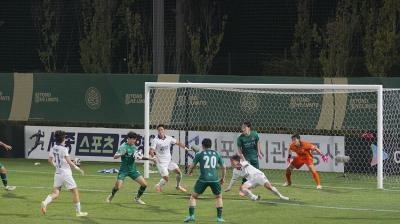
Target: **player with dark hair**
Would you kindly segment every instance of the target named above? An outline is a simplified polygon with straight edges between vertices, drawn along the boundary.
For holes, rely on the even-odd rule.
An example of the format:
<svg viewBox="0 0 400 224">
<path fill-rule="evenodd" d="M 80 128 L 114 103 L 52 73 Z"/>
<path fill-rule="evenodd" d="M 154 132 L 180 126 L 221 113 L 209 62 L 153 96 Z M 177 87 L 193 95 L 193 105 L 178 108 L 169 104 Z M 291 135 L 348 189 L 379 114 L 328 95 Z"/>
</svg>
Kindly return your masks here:
<svg viewBox="0 0 400 224">
<path fill-rule="evenodd" d="M 294 168 L 299 169 L 305 164 L 309 169 L 312 174 L 314 180 L 317 185 L 317 189 L 321 189 L 320 180 L 318 173 L 313 164 L 313 158 L 312 151 L 314 151 L 321 155 L 323 161 L 326 162 L 329 158 L 321 152 L 317 147 L 309 142 L 304 140 L 300 140 L 300 134 L 293 134 L 291 138 L 292 142 L 289 148 L 289 152 L 287 160 L 288 160 L 289 164 L 288 168 L 286 170 L 286 183 L 282 186 L 289 186 L 292 184 L 291 179 L 291 173 Z M 296 153 L 296 157 L 290 162 L 291 154 L 290 150 Z"/>
<path fill-rule="evenodd" d="M 161 176 L 160 180 L 155 186 L 157 192 L 161 192 L 163 187 L 169 180 L 169 171 L 174 171 L 176 174 L 176 189 L 182 192 L 186 192 L 185 188 L 181 186 L 182 172 L 177 164 L 172 160 L 171 151 L 171 146 L 176 145 L 183 148 L 187 151 L 191 150 L 190 149 L 173 137 L 165 134 L 165 129 L 164 125 L 160 124 L 157 127 L 158 134 L 151 142 L 150 149 L 150 153 L 151 157 L 155 157 L 156 165 Z"/>
<path fill-rule="evenodd" d="M 134 199 L 135 202 L 142 205 L 147 204 L 141 200 L 141 197 L 145 191 L 147 187 L 147 183 L 140 172 L 137 169 L 135 163 L 135 159 L 139 159 L 143 160 L 147 159 L 142 156 L 135 145 L 137 138 L 138 140 L 138 135 L 133 132 L 128 132 L 127 137 L 127 142 L 122 144 L 118 149 L 118 150 L 114 156 L 114 159 L 118 159 L 121 158 L 121 164 L 115 185 L 112 190 L 110 195 L 107 197 L 106 202 L 110 203 L 118 190 L 120 190 L 123 184 L 123 182 L 127 176 L 138 183 L 140 186 L 135 198 Z"/>
<path fill-rule="evenodd" d="M 249 198 L 254 201 L 260 200 L 260 196 L 254 195 L 250 190 L 250 188 L 255 188 L 258 186 L 262 186 L 269 190 L 278 197 L 283 200 L 289 200 L 289 198 L 284 196 L 270 183 L 268 179 L 263 172 L 253 166 L 246 161 L 241 159 L 239 155 L 235 155 L 230 157 L 232 168 L 233 166 L 233 173 L 232 178 L 228 187 L 225 192 L 229 191 L 234 184 L 238 177 L 246 177 L 247 181 L 243 185 L 241 190 L 245 196 Z"/>
<path fill-rule="evenodd" d="M 49 194 L 41 204 L 41 210 L 42 214 L 46 213 L 47 206 L 54 200 L 59 197 L 61 189 L 63 185 L 69 190 L 71 191 L 73 197 L 73 201 L 75 208 L 77 217 L 83 217 L 89 214 L 86 212 L 81 212 L 81 209 L 79 193 L 76 183 L 72 175 L 71 167 L 78 171 L 84 176 L 84 171 L 77 166 L 72 162 L 68 153 L 68 149 L 64 146 L 66 134 L 63 130 L 59 130 L 54 133 L 54 136 L 56 143 L 50 150 L 49 154 L 48 161 L 52 166 L 56 168 L 56 172 L 55 172 L 53 189 L 51 194 Z"/>
<path fill-rule="evenodd" d="M 202 140 L 202 145 L 203 151 L 197 153 L 192 163 L 189 168 L 189 172 L 190 174 L 199 162 L 200 166 L 200 176 L 195 184 L 194 189 L 192 193 L 190 198 L 189 209 L 189 214 L 183 222 L 188 222 L 195 221 L 195 214 L 196 200 L 200 194 L 201 194 L 205 191 L 207 187 L 210 187 L 212 191 L 216 198 L 217 220 L 218 223 L 224 222 L 222 215 L 223 203 L 221 191 L 221 185 L 223 185 L 226 173 L 226 167 L 221 156 L 219 152 L 211 149 L 212 144 L 211 139 L 206 138 Z M 221 178 L 219 178 L 218 171 L 219 167 L 221 171 Z"/>
<path fill-rule="evenodd" d="M 8 185 L 7 175 L 7 171 L 5 166 L 0 162 L 0 175 L 2 182 L 4 186 L 4 189 L 8 191 L 13 191 L 17 187 Z M 8 151 L 13 149 L 12 148 L 11 146 L 4 143 L 0 141 L 0 146 L 6 150 Z"/>
</svg>

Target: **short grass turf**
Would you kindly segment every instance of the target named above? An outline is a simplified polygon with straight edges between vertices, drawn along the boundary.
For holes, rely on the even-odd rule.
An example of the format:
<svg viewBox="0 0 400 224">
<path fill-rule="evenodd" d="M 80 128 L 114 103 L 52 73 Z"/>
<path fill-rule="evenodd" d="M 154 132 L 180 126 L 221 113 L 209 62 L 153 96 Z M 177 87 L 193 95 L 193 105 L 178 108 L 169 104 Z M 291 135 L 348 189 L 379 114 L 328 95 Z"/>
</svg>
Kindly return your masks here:
<svg viewBox="0 0 400 224">
<path fill-rule="evenodd" d="M 43 216 L 39 213 L 40 203 L 50 193 L 53 182 L 54 169 L 43 160 L 33 160 L 0 158 L 0 160 L 8 170 L 8 179 L 9 185 L 14 185 L 18 187 L 14 192 L 0 191 L 0 224 L 11 223 L 15 224 L 26 223 L 100 223 L 182 223 L 188 212 L 188 201 L 190 193 L 198 176 L 198 170 L 191 176 L 184 176 L 182 183 L 188 189 L 188 193 L 180 193 L 175 190 L 175 174 L 170 174 L 170 181 L 163 189 L 163 193 L 156 193 L 154 186 L 160 179 L 159 174 L 151 174 L 151 178 L 147 180 L 149 186 L 143 198 L 147 205 L 137 205 L 133 200 L 138 188 L 138 184 L 130 179 L 126 179 L 122 190 L 117 193 L 112 203 L 108 205 L 105 201 L 115 182 L 116 174 L 100 174 L 95 171 L 101 169 L 119 167 L 119 163 L 106 163 L 82 162 L 82 169 L 86 171 L 86 176 L 80 176 L 74 171 L 74 176 L 80 190 L 82 210 L 88 212 L 90 216 L 83 218 L 76 218 L 71 199 L 71 193 L 63 189 L 60 197 L 48 206 L 47 214 Z M 395 184 L 392 190 L 377 190 L 373 179 L 360 179 L 348 177 L 344 178 L 334 174 L 321 174 L 322 190 L 316 190 L 310 174 L 303 172 L 293 172 L 293 179 L 294 185 L 288 188 L 282 187 L 284 172 L 264 170 L 269 179 L 283 194 L 291 198 L 288 202 L 279 200 L 267 190 L 261 187 L 256 188 L 253 192 L 262 196 L 261 202 L 253 202 L 238 195 L 238 182 L 231 192 L 223 193 L 224 203 L 223 216 L 227 223 L 234 223 L 238 224 L 247 223 L 316 223 L 320 224 L 331 223 L 400 223 L 400 191 Z M 215 199 L 208 188 L 198 201 L 196 211 L 196 223 L 216 223 Z M 225 187 L 229 182 L 232 170 L 228 170 Z M 35 166 L 35 162 L 42 163 Z M 141 165 L 137 166 L 142 169 Z"/>
</svg>

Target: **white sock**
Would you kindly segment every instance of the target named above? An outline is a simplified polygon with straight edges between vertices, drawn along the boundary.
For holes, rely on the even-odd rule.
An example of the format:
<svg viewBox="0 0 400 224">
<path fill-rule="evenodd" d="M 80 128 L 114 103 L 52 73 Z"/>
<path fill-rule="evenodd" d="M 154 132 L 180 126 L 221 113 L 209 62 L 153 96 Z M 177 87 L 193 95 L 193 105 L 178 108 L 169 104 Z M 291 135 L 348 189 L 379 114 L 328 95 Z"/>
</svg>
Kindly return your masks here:
<svg viewBox="0 0 400 224">
<path fill-rule="evenodd" d="M 52 202 L 52 198 L 49 194 L 44 201 L 44 203 L 46 206 Z"/>
<path fill-rule="evenodd" d="M 158 184 L 160 186 L 161 186 L 165 185 L 167 181 L 166 181 L 162 178 L 161 178 Z"/>
<path fill-rule="evenodd" d="M 282 196 L 278 190 L 274 187 L 272 187 L 271 190 L 272 193 L 276 195 L 280 198 L 282 197 Z"/>
<path fill-rule="evenodd" d="M 177 187 L 181 186 L 180 185 L 181 180 L 182 178 L 182 174 L 176 174 L 176 179 Z"/>
<path fill-rule="evenodd" d="M 245 194 L 246 196 L 253 200 L 255 200 L 259 197 L 258 196 L 253 194 L 252 192 L 247 189 L 242 189 L 242 190 Z"/>
<path fill-rule="evenodd" d="M 81 212 L 81 206 L 79 201 L 78 203 L 74 204 L 74 206 L 76 210 L 77 213 Z"/>
</svg>

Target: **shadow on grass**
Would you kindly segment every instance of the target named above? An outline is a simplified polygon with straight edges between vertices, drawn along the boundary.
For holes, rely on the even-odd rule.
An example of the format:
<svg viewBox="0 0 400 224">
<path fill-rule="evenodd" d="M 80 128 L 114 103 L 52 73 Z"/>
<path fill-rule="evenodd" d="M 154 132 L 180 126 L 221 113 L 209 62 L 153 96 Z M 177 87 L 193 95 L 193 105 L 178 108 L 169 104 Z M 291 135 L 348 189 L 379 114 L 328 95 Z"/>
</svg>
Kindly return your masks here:
<svg viewBox="0 0 400 224">
<path fill-rule="evenodd" d="M 398 221 L 399 219 L 399 217 L 388 217 L 390 216 L 385 217 L 379 216 L 381 217 L 347 217 L 342 216 L 330 217 L 315 216 L 311 217 L 314 219 L 327 220 L 345 221 L 347 221 L 350 223 L 352 222 L 350 221 L 362 220 L 366 220 L 370 221 L 374 220 L 379 221 L 391 221 L 393 220 Z"/>
<path fill-rule="evenodd" d="M 0 213 L 0 216 L 5 216 L 10 217 L 8 216 L 13 216 L 21 218 L 27 218 L 32 216 L 28 214 L 9 213 L 4 214 Z"/>
<path fill-rule="evenodd" d="M 27 197 L 25 196 L 17 195 L 13 193 L 7 192 L 8 193 L 3 193 L 2 196 L 2 198 L 16 199 L 20 199 L 27 200 Z"/>
</svg>

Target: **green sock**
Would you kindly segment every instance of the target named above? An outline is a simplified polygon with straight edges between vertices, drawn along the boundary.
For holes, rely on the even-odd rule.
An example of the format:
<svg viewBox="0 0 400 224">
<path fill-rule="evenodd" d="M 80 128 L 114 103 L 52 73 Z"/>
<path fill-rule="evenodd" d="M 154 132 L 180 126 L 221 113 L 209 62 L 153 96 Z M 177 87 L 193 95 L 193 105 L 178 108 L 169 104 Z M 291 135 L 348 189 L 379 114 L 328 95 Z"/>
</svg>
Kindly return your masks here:
<svg viewBox="0 0 400 224">
<path fill-rule="evenodd" d="M 140 187 L 137 194 L 136 198 L 140 198 L 142 196 L 146 189 L 146 186 L 140 186 Z"/>
<path fill-rule="evenodd" d="M 119 190 L 114 187 L 112 190 L 111 194 L 112 194 L 113 197 L 117 191 Z"/>
<path fill-rule="evenodd" d="M 1 178 L 2 181 L 4 186 L 6 187 L 7 185 L 7 177 L 5 173 L 2 173 L 0 174 Z"/>
<path fill-rule="evenodd" d="M 222 213 L 223 207 L 218 207 L 216 208 L 217 210 L 217 216 L 218 218 L 222 218 Z"/>
<path fill-rule="evenodd" d="M 194 206 L 190 206 L 189 209 L 189 214 L 190 216 L 194 216 L 195 208 Z"/>
</svg>

